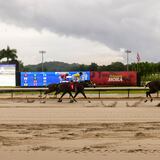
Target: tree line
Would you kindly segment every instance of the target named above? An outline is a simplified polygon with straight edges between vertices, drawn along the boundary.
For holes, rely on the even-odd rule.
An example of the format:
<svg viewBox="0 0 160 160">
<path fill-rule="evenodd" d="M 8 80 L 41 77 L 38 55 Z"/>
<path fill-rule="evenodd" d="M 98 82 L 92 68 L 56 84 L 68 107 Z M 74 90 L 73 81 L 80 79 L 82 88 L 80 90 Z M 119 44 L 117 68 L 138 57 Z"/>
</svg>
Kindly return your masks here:
<svg viewBox="0 0 160 160">
<path fill-rule="evenodd" d="M 43 65 L 44 70 L 43 71 L 53 72 L 54 71 L 125 71 L 127 70 L 127 66 L 121 62 L 113 62 L 109 65 L 99 65 L 95 63 L 91 63 L 90 65 L 74 63 L 71 64 L 62 62 L 53 61 L 51 62 L 45 62 Z M 144 81 L 149 81 L 155 79 L 160 79 L 160 62 L 156 63 L 150 62 L 140 62 L 138 63 L 133 63 L 129 64 L 129 71 L 137 71 L 143 82 Z M 8 46 L 7 45 L 7 49 L 4 49 L 0 50 L 0 61 L 3 63 L 8 63 L 12 61 L 18 61 L 19 65 L 19 71 L 42 71 L 42 65 L 41 63 L 34 65 L 27 65 L 25 66 L 21 60 L 18 60 L 17 51 L 16 49 L 12 49 Z"/>
</svg>

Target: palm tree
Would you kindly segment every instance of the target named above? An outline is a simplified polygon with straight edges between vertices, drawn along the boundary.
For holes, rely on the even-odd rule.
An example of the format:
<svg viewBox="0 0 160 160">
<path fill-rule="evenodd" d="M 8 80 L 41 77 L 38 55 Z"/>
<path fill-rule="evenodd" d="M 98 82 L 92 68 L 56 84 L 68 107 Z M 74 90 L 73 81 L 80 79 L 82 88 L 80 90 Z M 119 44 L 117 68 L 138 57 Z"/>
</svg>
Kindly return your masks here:
<svg viewBox="0 0 160 160">
<path fill-rule="evenodd" d="M 10 49 L 10 48 L 8 45 L 6 50 L 4 49 L 3 48 L 0 52 L 0 60 L 4 58 L 7 58 L 7 62 L 9 62 L 10 58 L 12 60 L 15 60 L 19 57 L 16 55 L 17 51 L 16 49 Z"/>
</svg>

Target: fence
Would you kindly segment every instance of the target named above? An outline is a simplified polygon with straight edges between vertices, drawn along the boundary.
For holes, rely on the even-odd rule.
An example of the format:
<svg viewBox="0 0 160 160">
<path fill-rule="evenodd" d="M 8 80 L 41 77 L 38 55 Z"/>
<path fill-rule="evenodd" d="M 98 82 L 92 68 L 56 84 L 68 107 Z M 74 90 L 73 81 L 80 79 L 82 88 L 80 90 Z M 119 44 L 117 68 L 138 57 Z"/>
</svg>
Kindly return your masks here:
<svg viewBox="0 0 160 160">
<path fill-rule="evenodd" d="M 106 91 L 107 92 L 109 93 L 113 91 L 119 91 L 117 92 L 122 91 L 126 91 L 127 95 L 127 96 L 125 97 L 130 98 L 131 92 L 132 91 L 147 91 L 147 88 L 143 87 L 104 87 L 102 88 L 87 88 L 84 90 L 89 91 L 97 91 L 98 93 L 98 98 L 100 99 L 102 94 L 101 93 Z"/>
<path fill-rule="evenodd" d="M 145 91 L 148 89 L 144 87 L 101 87 L 103 88 L 99 87 L 95 87 L 97 88 L 85 88 L 85 91 L 92 92 L 98 92 L 98 94 L 97 98 L 101 98 L 102 92 L 103 92 L 107 91 L 105 92 L 118 91 L 126 91 L 127 95 L 127 98 L 130 98 L 131 91 Z M 46 88 L 0 88 L 0 93 L 11 93 L 11 98 L 14 98 L 14 93 L 17 92 L 39 92 L 40 94 L 46 90 L 48 89 Z M 157 96 L 159 96 L 158 93 Z"/>
</svg>

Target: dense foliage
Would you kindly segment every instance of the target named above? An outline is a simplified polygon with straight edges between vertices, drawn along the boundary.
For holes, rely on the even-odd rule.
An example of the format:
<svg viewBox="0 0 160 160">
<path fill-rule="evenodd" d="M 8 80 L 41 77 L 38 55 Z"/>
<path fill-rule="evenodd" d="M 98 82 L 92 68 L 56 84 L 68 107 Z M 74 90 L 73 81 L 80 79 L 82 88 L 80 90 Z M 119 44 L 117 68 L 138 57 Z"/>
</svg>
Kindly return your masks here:
<svg viewBox="0 0 160 160">
<path fill-rule="evenodd" d="M 9 45 L 8 47 L 7 45 L 7 49 L 2 49 L 0 52 L 0 60 L 4 59 L 5 57 L 7 59 L 7 63 L 8 62 L 12 60 L 16 60 L 18 58 L 16 54 L 17 52 L 17 50 L 15 49 L 10 49 Z"/>
</svg>

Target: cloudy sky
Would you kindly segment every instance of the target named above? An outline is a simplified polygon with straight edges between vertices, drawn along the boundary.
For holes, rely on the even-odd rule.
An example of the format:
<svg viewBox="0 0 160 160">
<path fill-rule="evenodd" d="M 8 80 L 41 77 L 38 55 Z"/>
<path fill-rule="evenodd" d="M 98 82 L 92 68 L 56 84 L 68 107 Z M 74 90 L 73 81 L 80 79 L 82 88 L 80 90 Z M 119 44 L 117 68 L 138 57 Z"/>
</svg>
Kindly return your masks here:
<svg viewBox="0 0 160 160">
<path fill-rule="evenodd" d="M 44 0 L 46 1 L 38 0 L 0 0 L 0 49 L 6 48 L 8 44 L 11 48 L 17 49 L 19 59 L 23 61 L 25 65 L 28 64 L 36 64 L 41 62 L 41 55 L 39 51 L 43 50 L 47 52 L 44 56 L 44 61 L 61 61 L 71 63 L 80 63 L 89 64 L 94 62 L 100 65 L 104 64 L 107 65 L 112 62 L 119 61 L 126 63 L 126 53 L 120 51 L 120 48 L 130 49 L 132 52 L 129 57 L 129 61 L 136 62 L 136 55 L 138 51 L 140 53 L 141 61 L 160 62 L 160 0 L 82 0 Z"/>
</svg>

